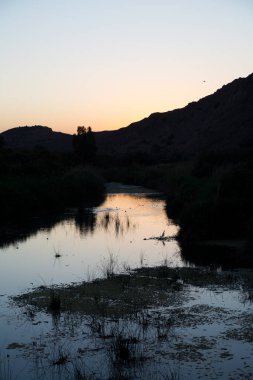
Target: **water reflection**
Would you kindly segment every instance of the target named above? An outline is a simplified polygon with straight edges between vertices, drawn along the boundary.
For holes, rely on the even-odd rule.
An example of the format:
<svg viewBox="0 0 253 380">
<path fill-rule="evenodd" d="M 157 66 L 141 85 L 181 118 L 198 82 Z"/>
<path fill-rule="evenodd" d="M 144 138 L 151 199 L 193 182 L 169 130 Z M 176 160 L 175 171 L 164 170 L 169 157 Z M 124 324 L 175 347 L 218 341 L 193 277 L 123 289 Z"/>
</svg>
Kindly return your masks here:
<svg viewBox="0 0 253 380">
<path fill-rule="evenodd" d="M 104 256 L 110 251 L 122 253 L 122 261 L 128 262 L 130 256 L 138 256 L 139 261 L 147 265 L 147 256 L 152 256 L 152 263 L 161 264 L 166 261 L 166 265 L 193 265 L 223 267 L 221 268 L 244 266 L 252 266 L 252 259 L 243 255 L 238 255 L 238 250 L 227 246 L 195 244 L 191 245 L 183 243 L 178 245 L 177 241 L 166 241 L 162 239 L 153 240 L 151 250 L 149 241 L 151 237 L 160 237 L 164 234 L 170 237 L 177 233 L 178 227 L 174 225 L 164 210 L 165 202 L 158 196 L 137 193 L 133 194 L 109 194 L 105 201 L 95 207 L 78 209 L 72 209 L 67 212 L 54 215 L 44 215 L 40 217 L 26 218 L 18 216 L 13 220 L 2 220 L 0 224 L 0 248 L 11 255 L 15 252 L 21 253 L 21 245 L 26 250 L 26 244 L 29 245 L 31 239 L 35 240 L 34 244 L 38 252 L 42 251 L 41 233 L 46 235 L 48 240 L 50 235 L 54 235 L 52 247 L 53 252 L 62 250 L 62 246 L 67 246 L 72 250 L 75 246 L 75 256 L 80 249 L 80 240 L 87 240 L 85 251 L 90 250 L 99 252 Z M 64 252 L 58 252 L 61 259 Z M 92 254 L 99 260 L 97 253 Z M 71 232 L 74 227 L 75 233 Z M 13 250 L 8 250 L 9 246 Z"/>
<path fill-rule="evenodd" d="M 39 217 L 27 218 L 21 216 L 17 217 L 13 220 L 7 220 L 0 222 L 0 248 L 6 248 L 11 245 L 12 245 L 18 248 L 19 243 L 24 243 L 30 238 L 35 236 L 40 230 L 48 233 L 54 228 L 59 225 L 75 225 L 76 229 L 83 238 L 88 234 L 93 235 L 96 230 L 102 230 L 111 234 L 113 233 L 116 238 L 125 234 L 136 229 L 136 224 L 129 215 L 128 211 L 134 209 L 131 207 L 126 207 L 127 205 L 133 206 L 132 204 L 134 197 L 133 195 L 129 196 L 125 194 L 117 195 L 109 196 L 106 202 L 101 203 L 100 207 L 73 209 L 67 211 L 67 212 L 54 215 L 44 215 Z M 117 197 L 117 204 L 123 205 L 129 210 L 125 210 L 121 208 L 115 208 L 105 207 Z"/>
<path fill-rule="evenodd" d="M 73 219 L 75 223 L 76 228 L 80 231 L 80 235 L 84 236 L 88 234 L 93 234 L 96 227 L 97 221 L 97 216 L 93 211 L 92 209 L 80 209 L 73 215 Z"/>
<path fill-rule="evenodd" d="M 109 209 L 111 210 L 100 208 L 102 209 L 94 208 L 80 209 L 76 211 L 72 211 L 72 215 L 69 213 L 68 218 L 69 222 L 74 221 L 76 228 L 83 237 L 88 234 L 93 234 L 97 230 L 103 230 L 104 232 L 113 233 L 116 238 L 125 234 L 130 231 L 134 231 L 136 224 L 131 220 L 126 211 L 122 214 L 120 209 Z"/>
<path fill-rule="evenodd" d="M 0 248 L 7 248 L 11 245 L 18 249 L 20 243 L 24 243 L 30 238 L 36 236 L 39 231 L 43 231 L 49 233 L 56 226 L 65 224 L 70 225 L 74 224 L 81 235 L 85 235 L 89 233 L 93 233 L 96 226 L 96 222 L 97 216 L 93 208 L 81 208 L 77 209 L 73 209 L 63 212 L 55 214 L 46 214 L 35 217 L 28 217 L 21 215 L 17 215 L 13 216 L 8 219 L 1 220 L 0 225 Z"/>
<path fill-rule="evenodd" d="M 65 216 L 61 215 L 50 215 L 45 216 L 30 218 L 26 218 L 19 215 L 12 219 L 2 220 L 0 224 L 0 248 L 6 248 L 11 245 L 15 246 L 18 250 L 18 244 L 26 242 L 30 237 L 35 236 L 39 230 L 49 231 L 57 224 L 64 220 Z"/>
<path fill-rule="evenodd" d="M 138 193 L 130 194 L 108 194 L 103 203 L 92 208 L 70 209 L 66 212 L 56 215 L 30 219 L 16 219 L 13 223 L 5 221 L 0 227 L 1 234 L 0 245 L 0 267 L 2 271 L 0 278 L 0 288 L 12 294 L 31 285 L 38 285 L 74 282 L 101 276 L 101 264 L 111 252 L 116 258 L 119 270 L 129 267 L 136 267 L 142 265 L 161 265 L 166 260 L 167 265 L 184 266 L 176 239 L 163 243 L 149 238 L 159 236 L 165 231 L 165 236 L 173 236 L 177 233 L 178 227 L 168 220 L 165 210 L 165 202 L 161 196 Z M 15 278 L 14 282 L 10 282 L 10 278 Z"/>
<path fill-rule="evenodd" d="M 130 218 L 126 212 L 125 210 L 125 213 L 114 212 L 116 211 L 112 212 L 104 211 L 106 212 L 102 212 L 97 215 L 97 228 L 99 228 L 109 233 L 114 233 L 115 237 L 118 238 L 120 234 L 122 236 L 130 231 L 134 231 L 136 227 L 136 225 Z"/>
<path fill-rule="evenodd" d="M 192 262 L 197 262 L 198 258 L 212 260 L 214 256 L 206 255 L 206 248 L 201 246 L 198 257 L 194 257 L 195 250 L 187 253 L 183 245 L 183 258 L 177 240 L 172 238 L 177 234 L 178 228 L 165 213 L 165 201 L 159 196 L 149 196 L 141 194 L 109 194 L 105 201 L 95 208 L 73 210 L 54 216 L 25 220 L 21 218 L 3 223 L 0 228 L 1 239 L 0 264 L 1 271 L 0 280 L 0 305 L 2 312 L 0 324 L 1 347 L 7 347 L 14 342 L 25 342 L 28 351 L 27 341 L 31 341 L 33 350 L 38 347 L 38 351 L 30 351 L 40 357 L 33 356 L 35 364 L 40 362 L 40 370 L 56 368 L 57 361 L 54 357 L 49 367 L 41 365 L 43 359 L 48 360 L 48 349 L 41 349 L 44 344 L 40 337 L 47 335 L 49 346 L 58 342 L 60 348 L 70 347 L 71 357 L 85 347 L 85 357 L 97 364 L 97 357 L 94 352 L 102 353 L 97 348 L 97 338 L 90 334 L 89 324 L 75 313 L 75 320 L 68 319 L 68 315 L 60 316 L 57 299 L 51 307 L 52 323 L 43 315 L 38 315 L 38 320 L 34 320 L 34 309 L 25 309 L 31 323 L 27 325 L 23 323 L 22 314 L 18 315 L 16 309 L 9 309 L 7 296 L 22 293 L 28 288 L 54 284 L 77 282 L 96 278 L 111 269 L 124 269 L 155 265 L 176 266 L 186 266 L 185 256 Z M 235 303 L 233 294 L 229 296 L 212 289 L 204 290 L 195 286 L 192 290 L 187 285 L 187 303 L 185 309 L 177 306 L 179 313 L 179 325 L 174 324 L 177 329 L 175 351 L 178 352 L 178 337 L 186 337 L 186 341 L 180 341 L 181 347 L 189 347 L 188 341 L 199 328 L 199 319 L 196 319 L 196 324 L 192 325 L 193 318 L 198 318 L 198 305 L 210 303 L 218 313 L 220 321 L 221 306 L 235 305 L 241 315 L 241 303 Z M 202 325 L 200 346 L 203 347 L 203 337 L 211 335 L 211 348 L 213 344 L 213 334 L 217 327 L 215 319 L 210 329 L 206 329 L 207 324 Z M 159 342 L 164 346 L 163 329 L 157 330 L 160 315 L 153 309 L 155 317 L 155 328 L 159 337 Z M 19 368 L 29 368 L 28 361 L 24 363 L 15 357 L 16 373 Z M 189 326 L 183 327 L 181 319 L 188 315 L 192 317 Z M 48 378 L 46 370 L 35 378 Z M 54 372 L 50 378 L 65 378 L 61 373 L 56 377 Z M 214 345 L 214 357 L 217 362 L 217 354 L 216 345 Z M 202 309 L 204 314 L 210 311 L 210 307 Z M 153 346 L 153 331 L 150 335 L 152 348 Z M 252 298 L 252 294 L 247 294 L 247 302 Z M 189 314 L 191 305 L 196 310 Z M 168 318 L 171 322 L 171 305 Z M 89 353 L 85 346 L 92 348 Z M 69 326 L 69 336 L 65 331 Z M 78 333 L 73 334 L 74 329 L 78 329 Z M 99 363 L 105 359 L 101 355 Z M 150 326 L 150 317 L 146 318 Z M 143 318 L 142 328 L 146 323 Z M 189 374 L 187 367 L 184 373 Z M 180 300 L 184 300 L 180 292 Z M 237 329 L 238 317 L 235 321 Z M 164 313 L 164 307 L 159 311 Z M 221 301 L 217 304 L 218 296 Z M 55 256 L 56 251 L 60 259 Z M 108 266 L 108 253 L 110 254 Z M 162 345 L 160 352 L 164 351 Z M 193 361 L 193 372 L 195 366 Z"/>
</svg>

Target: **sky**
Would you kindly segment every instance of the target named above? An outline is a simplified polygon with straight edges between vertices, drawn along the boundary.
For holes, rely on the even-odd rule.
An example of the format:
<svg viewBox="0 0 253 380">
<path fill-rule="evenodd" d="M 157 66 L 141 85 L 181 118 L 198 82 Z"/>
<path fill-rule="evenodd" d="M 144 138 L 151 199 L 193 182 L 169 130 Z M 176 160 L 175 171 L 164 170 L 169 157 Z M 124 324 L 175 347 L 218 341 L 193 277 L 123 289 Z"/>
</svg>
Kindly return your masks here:
<svg viewBox="0 0 253 380">
<path fill-rule="evenodd" d="M 54 130 L 73 134 L 80 125 L 91 126 L 94 131 L 118 129 L 146 117 L 155 112 L 163 112 L 183 107 L 189 103 L 212 93 L 224 85 L 239 77 L 245 77 L 253 72 L 253 0 L 0 0 L 0 132 L 14 127 L 26 125 L 46 125 Z"/>
</svg>

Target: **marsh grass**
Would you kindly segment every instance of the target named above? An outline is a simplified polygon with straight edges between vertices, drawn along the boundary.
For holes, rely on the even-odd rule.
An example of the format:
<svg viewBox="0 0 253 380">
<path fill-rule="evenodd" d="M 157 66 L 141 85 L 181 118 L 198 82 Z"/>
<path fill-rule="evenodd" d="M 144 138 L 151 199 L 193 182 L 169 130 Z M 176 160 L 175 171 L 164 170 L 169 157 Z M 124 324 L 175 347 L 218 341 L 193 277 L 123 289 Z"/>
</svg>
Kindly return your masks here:
<svg viewBox="0 0 253 380">
<path fill-rule="evenodd" d="M 249 290 L 243 293 L 243 297 L 244 303 L 253 303 L 253 290 Z"/>
<path fill-rule="evenodd" d="M 84 360 L 79 358 L 78 352 L 75 352 L 71 346 L 65 343 L 65 344 L 60 343 L 56 338 L 53 343 L 47 343 L 46 345 L 44 340 L 41 344 L 41 347 L 36 345 L 35 344 L 33 348 L 34 352 L 33 357 L 33 370 L 34 375 L 33 379 L 66 380 L 64 379 L 79 380 L 88 380 L 95 379 L 95 376 L 90 375 L 86 364 Z"/>
<path fill-rule="evenodd" d="M 128 366 L 132 367 L 141 366 L 146 358 L 145 357 L 144 348 L 142 343 L 134 336 L 130 334 L 125 334 L 121 333 L 114 336 L 111 342 L 110 346 L 109 355 L 111 363 L 114 368 L 119 368 L 123 366 Z"/>
<path fill-rule="evenodd" d="M 62 347 L 56 348 L 48 357 L 51 370 L 63 374 L 61 378 L 76 379 L 132 379 L 143 378 L 165 380 L 181 378 L 179 369 L 175 365 L 175 359 L 172 352 L 170 357 L 172 361 L 161 367 L 159 360 L 163 360 L 160 353 L 156 356 L 156 352 L 165 352 L 170 356 L 170 350 L 186 350 L 183 346 L 179 348 L 177 329 L 184 323 L 191 323 L 193 327 L 203 323 L 209 323 L 212 309 L 203 305 L 196 305 L 190 308 L 181 307 L 189 298 L 189 285 L 212 290 L 220 288 L 225 289 L 243 289 L 243 281 L 239 272 L 218 272 L 217 270 L 200 268 L 172 268 L 163 266 L 153 268 L 145 267 L 133 270 L 127 274 L 111 275 L 103 279 L 97 279 L 89 283 L 85 282 L 70 286 L 42 287 L 30 293 L 14 298 L 22 306 L 29 304 L 32 309 L 43 310 L 49 312 L 50 297 L 60 296 L 61 302 L 60 310 L 61 316 L 56 331 L 59 337 L 64 336 L 65 342 L 74 337 L 75 341 L 80 341 L 80 345 L 66 350 Z M 92 363 L 88 369 L 87 364 L 96 354 L 104 368 L 98 368 Z M 221 310 L 213 311 L 220 320 Z M 190 359 L 191 351 L 181 353 Z M 247 280 L 251 284 L 251 272 Z M 228 314 L 224 311 L 226 319 Z M 82 344 L 84 338 L 86 343 Z"/>
<path fill-rule="evenodd" d="M 52 361 L 52 365 L 60 366 L 65 365 L 68 361 L 68 356 L 64 351 L 60 350 L 59 351 L 57 357 Z"/>
<path fill-rule="evenodd" d="M 92 314 L 106 316 L 123 315 L 140 310 L 150 305 L 156 305 L 168 302 L 169 295 L 167 285 L 170 281 L 166 279 L 158 279 L 133 273 L 132 275 L 127 274 L 113 275 L 109 274 L 108 278 L 95 280 L 90 283 L 85 282 L 77 285 L 73 285 L 62 287 L 45 287 L 39 288 L 30 293 L 14 298 L 18 303 L 35 306 L 39 310 L 45 310 L 54 314 L 58 314 L 62 311 L 80 312 L 86 314 Z M 160 286 L 163 281 L 165 286 Z"/>
<path fill-rule="evenodd" d="M 181 378 L 180 373 L 180 369 L 169 369 L 169 373 L 164 375 L 162 375 L 162 379 L 165 380 L 180 380 Z"/>
<path fill-rule="evenodd" d="M 184 286 L 188 285 L 212 287 L 212 286 L 235 287 L 242 281 L 239 275 L 235 272 L 217 272 L 216 270 L 191 268 L 172 268 L 165 266 L 156 267 L 152 268 L 148 267 L 138 268 L 126 274 L 114 274 L 114 270 L 116 261 L 114 256 L 110 256 L 109 261 L 104 271 L 106 278 L 102 279 L 96 279 L 91 282 L 84 282 L 77 284 L 64 286 L 40 287 L 29 293 L 14 297 L 14 300 L 21 305 L 29 305 L 39 310 L 44 310 L 58 316 L 61 312 L 76 312 L 88 315 L 96 315 L 104 317 L 118 317 L 142 311 L 151 306 L 171 305 L 182 293 Z M 143 325 L 148 318 L 143 316 Z"/>
<path fill-rule="evenodd" d="M 73 367 L 71 377 L 70 375 L 69 379 L 74 380 L 94 380 L 98 378 L 93 375 L 88 373 L 88 372 L 85 365 L 84 366 L 83 362 L 80 361 L 78 362 L 73 363 Z"/>
<path fill-rule="evenodd" d="M 109 253 L 107 257 L 104 257 L 100 265 L 100 267 L 103 277 L 108 279 L 116 274 L 116 273 L 119 268 L 117 255 L 116 255 L 109 251 Z"/>
<path fill-rule="evenodd" d="M 253 303 L 253 271 L 249 270 L 244 271 L 244 275 L 245 281 L 243 285 L 242 298 L 244 303 Z"/>
<path fill-rule="evenodd" d="M 142 250 L 140 253 L 140 267 L 143 267 L 144 265 L 145 258 L 144 253 Z"/>
<path fill-rule="evenodd" d="M 50 290 L 50 295 L 48 307 L 48 311 L 55 315 L 56 315 L 60 314 L 61 310 L 61 306 L 62 302 L 60 294 L 58 293 L 53 289 Z"/>
<path fill-rule="evenodd" d="M 111 329 L 111 335 L 107 351 L 108 363 L 110 370 L 110 379 L 132 379 L 137 377 L 136 374 L 140 372 L 147 357 L 146 352 L 145 341 L 142 337 L 140 326 L 132 321 L 128 320 L 118 320 Z"/>
</svg>

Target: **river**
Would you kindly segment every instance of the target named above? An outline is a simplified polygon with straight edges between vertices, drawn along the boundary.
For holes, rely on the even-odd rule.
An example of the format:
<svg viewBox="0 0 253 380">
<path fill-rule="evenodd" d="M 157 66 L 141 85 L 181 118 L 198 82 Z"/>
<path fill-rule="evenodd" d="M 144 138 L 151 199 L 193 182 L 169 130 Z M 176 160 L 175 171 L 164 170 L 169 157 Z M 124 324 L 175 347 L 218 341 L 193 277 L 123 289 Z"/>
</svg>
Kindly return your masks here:
<svg viewBox="0 0 253 380">
<path fill-rule="evenodd" d="M 160 195 L 150 190 L 132 186 L 114 185 L 101 205 L 97 207 L 81 211 L 75 210 L 69 210 L 58 218 L 55 224 L 49 225 L 43 225 L 24 238 L 17 235 L 14 242 L 10 242 L 0 250 L 0 264 L 1 272 L 0 285 L 1 293 L 11 295 L 25 290 L 33 286 L 75 282 L 101 276 L 103 271 L 103 263 L 109 255 L 113 254 L 117 261 L 118 271 L 125 266 L 136 267 L 141 263 L 145 265 L 160 265 L 165 259 L 173 266 L 182 266 L 183 262 L 176 239 L 166 243 L 148 238 L 160 236 L 164 230 L 166 236 L 176 236 L 178 227 L 169 220 L 165 212 L 165 202 Z"/>
<path fill-rule="evenodd" d="M 66 315 L 63 319 L 61 327 L 55 325 L 55 320 L 45 313 L 41 313 L 35 318 L 32 310 L 19 308 L 13 304 L 10 297 L 29 291 L 37 287 L 88 281 L 105 276 L 108 260 L 112 260 L 114 272 L 125 272 L 130 268 L 154 266 L 181 267 L 195 267 L 183 259 L 176 238 L 179 227 L 169 219 L 165 211 L 165 201 L 161 195 L 153 191 L 139 187 L 115 184 L 109 186 L 105 201 L 99 206 L 83 210 L 68 210 L 53 220 L 40 222 L 36 217 L 33 222 L 36 226 L 2 242 L 0 252 L 0 304 L 1 308 L 0 323 L 0 380 L 15 379 L 19 380 L 79 378 L 59 369 L 52 371 L 54 361 L 60 350 L 66 350 L 66 345 L 69 352 L 84 352 L 90 364 L 85 363 L 92 374 L 90 378 L 109 378 L 108 368 L 104 369 L 104 377 L 99 373 L 100 365 L 108 356 L 104 347 L 87 332 L 87 321 L 83 324 L 76 318 L 72 321 L 74 333 L 66 332 Z M 225 289 L 190 286 L 185 291 L 181 304 L 177 306 L 184 315 L 184 325 L 176 321 L 174 334 L 180 334 L 169 350 L 170 356 L 164 347 L 165 343 L 159 338 L 155 351 L 161 364 L 158 371 L 156 362 L 142 370 L 143 377 L 138 373 L 139 378 L 161 378 L 183 378 L 187 379 L 204 378 L 234 378 L 231 376 L 250 376 L 252 368 L 250 361 L 252 353 L 252 345 L 241 337 L 236 339 L 235 334 L 230 338 L 229 331 L 238 326 L 238 318 L 244 318 L 246 322 L 240 327 L 244 332 L 248 315 L 252 315 L 252 303 L 243 298 L 240 288 Z M 202 321 L 185 322 L 187 314 L 193 315 L 206 314 Z M 145 340 L 152 340 L 155 329 L 153 324 Z M 211 373 L 201 364 L 206 354 Z M 90 348 L 80 348 L 80 337 L 83 333 L 87 335 L 81 343 Z M 153 341 L 149 346 L 148 350 L 154 358 Z M 212 317 L 213 321 L 207 320 L 207 314 Z M 165 313 L 161 308 L 159 318 Z M 225 320 L 230 320 L 228 329 Z M 183 352 L 182 358 L 176 353 Z M 196 305 L 201 305 L 196 313 Z M 195 338 L 195 346 L 191 343 Z M 46 347 L 51 349 L 45 353 Z M 220 336 L 223 333 L 222 343 Z"/>
</svg>

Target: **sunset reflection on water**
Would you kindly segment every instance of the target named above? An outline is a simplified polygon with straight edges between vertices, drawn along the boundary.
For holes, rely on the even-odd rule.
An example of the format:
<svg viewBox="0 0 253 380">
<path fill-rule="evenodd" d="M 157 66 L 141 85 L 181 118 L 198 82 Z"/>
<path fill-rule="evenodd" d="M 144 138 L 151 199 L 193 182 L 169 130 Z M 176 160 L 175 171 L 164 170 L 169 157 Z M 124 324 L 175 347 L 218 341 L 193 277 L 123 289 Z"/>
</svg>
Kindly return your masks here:
<svg viewBox="0 0 253 380">
<path fill-rule="evenodd" d="M 32 285 L 67 283 L 86 280 L 88 273 L 94 277 L 101 277 L 100 264 L 109 254 L 113 254 L 117 259 L 119 271 L 124 266 L 134 267 L 142 265 L 159 265 L 165 262 L 169 265 L 176 266 L 183 266 L 179 248 L 176 240 L 166 241 L 148 240 L 152 237 L 159 237 L 163 232 L 167 236 L 175 236 L 178 230 L 178 226 L 168 219 L 165 209 L 165 202 L 160 195 L 143 193 L 141 187 L 138 193 L 129 194 L 125 193 L 108 194 L 105 200 L 99 207 L 80 210 L 69 210 L 61 219 L 52 226 L 40 229 L 24 241 L 20 240 L 0 250 L 0 260 L 3 273 L 0 280 L 2 289 L 9 293 L 17 292 Z M 16 279 L 10 283 L 10 278 Z"/>
</svg>

